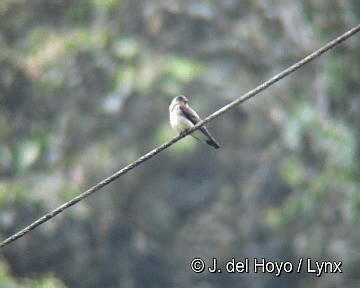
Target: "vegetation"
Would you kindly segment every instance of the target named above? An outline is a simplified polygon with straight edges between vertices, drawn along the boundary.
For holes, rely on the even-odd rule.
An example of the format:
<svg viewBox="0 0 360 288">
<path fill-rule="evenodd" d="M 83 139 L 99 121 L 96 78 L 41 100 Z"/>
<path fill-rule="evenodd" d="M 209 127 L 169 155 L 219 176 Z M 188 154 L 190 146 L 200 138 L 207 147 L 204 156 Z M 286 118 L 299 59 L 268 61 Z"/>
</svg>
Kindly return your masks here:
<svg viewBox="0 0 360 288">
<path fill-rule="evenodd" d="M 360 187 L 360 105 L 359 90 L 360 63 L 359 34 L 238 108 L 209 123 L 208 127 L 221 146 L 218 152 L 188 137 L 137 169 L 2 250 L 0 260 L 0 287 L 58 288 L 63 287 L 242 287 L 359 287 Z M 39 1 L 1 0 L 0 5 L 0 239 L 5 238 L 175 135 L 169 124 L 168 106 L 175 95 L 184 94 L 200 115 L 206 116 L 359 23 L 360 1 L 231 1 L 144 1 L 122 0 Z M 300 258 L 310 258 L 314 261 L 342 261 L 342 273 L 315 276 L 310 273 L 283 273 L 279 278 L 271 274 L 192 273 L 189 262 L 197 256 L 209 264 L 216 257 L 221 267 L 232 258 L 239 260 L 265 257 L 269 261 L 291 261 L 295 266 Z"/>
</svg>

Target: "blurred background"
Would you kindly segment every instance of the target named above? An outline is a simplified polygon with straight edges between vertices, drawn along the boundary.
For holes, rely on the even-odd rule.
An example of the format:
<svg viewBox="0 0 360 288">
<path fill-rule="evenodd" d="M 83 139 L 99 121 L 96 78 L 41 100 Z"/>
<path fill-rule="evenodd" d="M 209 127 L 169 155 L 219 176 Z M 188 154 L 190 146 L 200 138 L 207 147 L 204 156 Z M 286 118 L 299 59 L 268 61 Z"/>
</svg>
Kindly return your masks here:
<svg viewBox="0 0 360 288">
<path fill-rule="evenodd" d="M 63 287 L 97 288 L 187 287 L 327 287 L 360 288 L 360 96 L 360 38 L 355 36 L 272 87 L 208 124 L 208 128 L 222 146 L 218 151 L 188 137 L 2 250 L 0 256 L 0 287 L 54 288 Z M 48 1 L 2 0 L 0 4 L 0 239 L 4 239 L 56 207 L 69 200 L 150 150 L 177 135 L 169 125 L 168 107 L 173 96 L 184 94 L 203 118 L 258 85 L 359 23 L 360 2 L 355 0 L 257 1 L 225 0 L 221 1 L 59 0 Z M 342 261 L 342 273 L 317 276 L 306 273 L 282 273 L 280 277 L 263 273 L 231 274 L 193 273 L 190 268 L 190 261 L 200 256 L 208 266 L 215 257 L 220 267 L 233 258 L 241 262 L 245 257 L 297 263 L 299 259 L 309 257 L 314 261 Z"/>
</svg>

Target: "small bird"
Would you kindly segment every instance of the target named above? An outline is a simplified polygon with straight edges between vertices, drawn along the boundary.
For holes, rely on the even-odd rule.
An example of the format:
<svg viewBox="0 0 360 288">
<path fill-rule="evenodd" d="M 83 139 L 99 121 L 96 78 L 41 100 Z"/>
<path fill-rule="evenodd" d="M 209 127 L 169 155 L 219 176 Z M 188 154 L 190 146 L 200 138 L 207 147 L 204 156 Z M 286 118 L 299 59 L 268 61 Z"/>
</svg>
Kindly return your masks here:
<svg viewBox="0 0 360 288">
<path fill-rule="evenodd" d="M 200 117 L 194 110 L 189 107 L 188 100 L 185 96 L 181 95 L 174 98 L 171 103 L 169 107 L 170 115 L 170 124 L 175 130 L 181 134 L 185 132 L 201 121 Z M 192 133 L 191 136 L 217 149 L 221 147 L 219 145 L 217 142 L 211 135 L 204 125 L 197 130 Z"/>
</svg>

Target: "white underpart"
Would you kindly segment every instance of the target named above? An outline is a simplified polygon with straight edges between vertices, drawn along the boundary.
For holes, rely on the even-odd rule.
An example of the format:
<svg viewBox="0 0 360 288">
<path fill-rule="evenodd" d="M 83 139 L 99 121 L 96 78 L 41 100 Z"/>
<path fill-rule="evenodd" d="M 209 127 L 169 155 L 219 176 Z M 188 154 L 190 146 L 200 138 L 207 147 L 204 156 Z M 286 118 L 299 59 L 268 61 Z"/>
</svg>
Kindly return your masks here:
<svg viewBox="0 0 360 288">
<path fill-rule="evenodd" d="M 193 127 L 194 125 L 192 122 L 182 115 L 179 105 L 176 105 L 173 109 L 170 114 L 170 123 L 173 128 L 178 132 L 181 133 Z M 197 130 L 190 135 L 194 137 L 196 137 L 195 138 L 204 142 L 208 141 L 208 137 L 201 132 L 200 130 Z"/>
</svg>

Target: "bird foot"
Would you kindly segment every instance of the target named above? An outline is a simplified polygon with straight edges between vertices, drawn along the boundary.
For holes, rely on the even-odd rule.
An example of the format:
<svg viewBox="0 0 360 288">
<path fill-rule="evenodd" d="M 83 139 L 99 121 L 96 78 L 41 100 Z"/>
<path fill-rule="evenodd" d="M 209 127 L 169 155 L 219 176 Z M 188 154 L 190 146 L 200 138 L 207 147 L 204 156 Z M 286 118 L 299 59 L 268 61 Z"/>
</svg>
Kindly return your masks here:
<svg viewBox="0 0 360 288">
<path fill-rule="evenodd" d="M 181 138 L 182 137 L 184 137 L 188 131 L 189 130 L 186 130 L 180 133 Z"/>
</svg>

